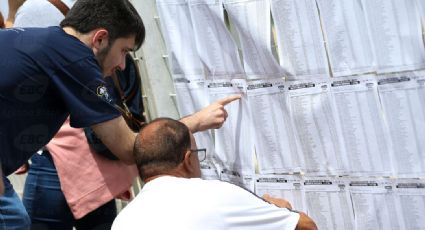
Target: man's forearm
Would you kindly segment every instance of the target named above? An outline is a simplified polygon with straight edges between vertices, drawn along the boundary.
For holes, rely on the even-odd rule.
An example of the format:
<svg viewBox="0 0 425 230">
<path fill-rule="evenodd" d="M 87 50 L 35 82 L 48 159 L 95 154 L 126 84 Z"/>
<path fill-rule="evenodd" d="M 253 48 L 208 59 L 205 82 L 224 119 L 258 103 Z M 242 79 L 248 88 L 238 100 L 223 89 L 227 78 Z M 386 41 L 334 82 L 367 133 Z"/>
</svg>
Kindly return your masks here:
<svg viewBox="0 0 425 230">
<path fill-rule="evenodd" d="M 101 123 L 92 126 L 92 128 L 96 134 L 110 151 L 115 155 L 122 161 L 127 164 L 133 164 L 135 163 L 133 155 L 133 151 L 136 135 L 127 125 L 124 119 L 120 115 L 120 117 Z"/>
<path fill-rule="evenodd" d="M 196 117 L 196 113 L 184 117 L 179 120 L 181 122 L 185 124 L 189 129 L 192 133 L 195 133 L 202 130 L 199 130 L 200 122 L 198 117 Z"/>
</svg>

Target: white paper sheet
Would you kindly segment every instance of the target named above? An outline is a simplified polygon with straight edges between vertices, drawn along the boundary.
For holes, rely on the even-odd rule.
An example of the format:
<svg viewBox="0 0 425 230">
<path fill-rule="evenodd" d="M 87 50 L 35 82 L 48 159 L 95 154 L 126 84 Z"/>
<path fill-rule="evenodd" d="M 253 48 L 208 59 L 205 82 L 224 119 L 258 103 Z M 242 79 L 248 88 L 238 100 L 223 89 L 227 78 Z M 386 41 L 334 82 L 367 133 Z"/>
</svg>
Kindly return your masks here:
<svg viewBox="0 0 425 230">
<path fill-rule="evenodd" d="M 243 80 L 235 80 L 229 81 L 218 80 L 209 82 L 208 87 L 210 102 L 212 102 L 230 95 L 241 94 L 242 98 L 225 106 L 228 114 L 228 118 L 221 128 L 214 130 L 215 138 L 215 148 L 217 155 L 217 160 L 223 165 L 222 168 L 231 170 L 241 172 L 245 175 L 252 175 L 254 172 L 253 153 L 254 149 L 251 130 L 251 124 L 246 92 L 246 82 Z"/>
<path fill-rule="evenodd" d="M 344 180 L 338 179 L 319 177 L 316 178 L 312 177 L 306 177 L 304 181 L 304 186 L 307 209 L 307 213 L 316 223 L 318 229 L 342 229 L 347 230 L 354 229 L 354 223 L 353 210 L 348 191 L 346 182 Z"/>
<path fill-rule="evenodd" d="M 284 72 L 277 61 L 273 56 L 271 49 L 271 38 L 270 34 L 271 30 L 270 15 L 270 4 L 269 0 L 224 0 L 224 5 L 231 21 L 236 27 L 241 45 L 245 72 L 248 79 L 262 79 L 272 77 L 274 78 L 283 76 Z"/>
<path fill-rule="evenodd" d="M 366 13 L 369 26 L 371 33 L 378 65 L 378 73 L 384 73 L 420 69 L 425 68 L 425 52 L 422 38 L 419 14 L 416 12 L 414 1 L 408 0 L 362 0 Z"/>
<path fill-rule="evenodd" d="M 221 176 L 220 180 L 229 182 L 236 185 L 249 190 L 249 191 L 254 192 L 254 186 L 255 182 L 252 174 L 250 175 L 244 175 L 243 173 L 236 171 L 225 169 L 224 168 L 221 172 Z"/>
<path fill-rule="evenodd" d="M 367 26 L 364 9 L 359 0 L 317 0 L 325 33 L 325 38 L 333 76 L 344 76 L 372 72 L 375 70 L 376 63 L 373 51 L 371 40 Z"/>
<path fill-rule="evenodd" d="M 209 101 L 208 92 L 205 85 L 205 81 L 195 81 L 181 80 L 179 81 L 175 81 L 174 83 L 176 94 L 176 99 L 180 115 L 182 117 L 192 114 L 197 111 L 209 105 Z M 202 175 L 204 179 L 219 179 L 219 168 L 215 163 L 214 159 L 216 155 L 214 147 L 214 142 L 211 130 L 205 130 L 207 131 L 199 132 L 195 133 L 194 136 L 197 143 L 198 148 L 207 148 L 207 156 L 205 161 L 201 163 L 201 167 Z"/>
<path fill-rule="evenodd" d="M 197 49 L 199 55 L 204 66 L 204 69 L 207 79 L 230 78 L 242 78 L 244 75 L 244 71 L 241 63 L 236 45 L 224 23 L 222 0 L 188 0 L 189 7 L 192 21 Z"/>
<path fill-rule="evenodd" d="M 177 104 L 180 115 L 182 117 L 189 115 L 203 108 L 209 104 L 209 98 L 207 89 L 204 80 L 198 81 L 191 81 L 183 79 L 174 80 L 174 84 L 176 93 Z"/>
<path fill-rule="evenodd" d="M 391 181 L 385 180 L 361 179 L 350 181 L 349 189 L 354 207 L 356 229 L 375 229 L 398 230 L 403 229 L 403 221 L 400 214 L 400 208 L 393 191 L 393 186 Z"/>
<path fill-rule="evenodd" d="M 302 164 L 299 155 L 300 151 L 298 147 L 289 114 L 289 109 L 287 103 L 287 99 L 284 93 L 284 80 L 265 80 L 250 82 L 247 88 L 248 102 L 249 102 L 254 131 L 254 138 L 258 163 L 259 171 L 261 174 L 266 173 L 278 173 L 299 172 Z"/>
<path fill-rule="evenodd" d="M 401 211 L 404 221 L 405 229 L 423 229 L 425 225 L 425 180 L 419 180 L 409 179 L 411 180 L 404 179 L 400 179 L 395 182 L 396 187 L 395 191 L 400 203 Z"/>
<path fill-rule="evenodd" d="M 278 52 L 281 66 L 290 73 L 289 79 L 298 79 L 308 77 L 312 77 L 316 78 L 323 77 L 329 77 L 329 71 L 324 42 L 317 8 L 315 0 L 271 0 L 271 8 L 278 39 Z"/>
<path fill-rule="evenodd" d="M 255 182 L 255 193 L 261 197 L 265 194 L 269 194 L 270 196 L 284 199 L 291 203 L 292 208 L 295 210 L 306 212 L 304 194 L 302 188 L 302 182 L 300 176 L 288 175 L 257 175 Z"/>
<path fill-rule="evenodd" d="M 220 173 L 219 169 L 216 164 L 214 164 L 211 160 L 207 159 L 205 161 L 201 162 L 200 161 L 201 173 L 201 178 L 207 180 L 219 180 L 220 178 Z"/>
<path fill-rule="evenodd" d="M 190 80 L 193 80 L 199 78 L 203 79 L 203 67 L 197 52 L 189 9 L 186 0 L 157 0 L 157 8 L 160 19 L 162 32 L 166 45 L 168 53 L 168 58 L 172 76 L 182 76 Z"/>
<path fill-rule="evenodd" d="M 383 107 L 384 115 L 389 127 L 394 157 L 395 174 L 399 176 L 414 176 L 425 175 L 425 144 L 424 140 L 425 134 L 425 78 L 416 78 L 413 73 L 403 73 L 405 74 L 390 75 L 383 79 L 379 80 L 378 84 L 378 88 L 381 102 Z"/>
<path fill-rule="evenodd" d="M 323 174 L 334 173 L 340 173 L 347 165 L 346 160 L 342 158 L 345 154 L 342 137 L 338 130 L 340 130 L 336 114 L 331 101 L 330 86 L 329 82 L 300 82 L 288 84 L 288 92 L 290 111 L 296 133 L 305 163 L 304 168 L 307 173 Z"/>
<path fill-rule="evenodd" d="M 390 143 L 387 126 L 385 125 L 383 117 L 377 89 L 377 82 L 375 76 L 370 75 L 368 76 L 362 76 L 355 78 L 351 77 L 333 81 L 331 85 L 331 91 L 343 136 L 344 144 L 348 160 L 348 167 L 347 171 L 352 175 L 391 175 L 392 171 L 390 156 Z"/>
<path fill-rule="evenodd" d="M 415 0 L 416 6 L 417 9 L 419 14 L 420 14 L 422 21 L 423 28 L 425 28 L 425 1 L 421 0 Z"/>
</svg>

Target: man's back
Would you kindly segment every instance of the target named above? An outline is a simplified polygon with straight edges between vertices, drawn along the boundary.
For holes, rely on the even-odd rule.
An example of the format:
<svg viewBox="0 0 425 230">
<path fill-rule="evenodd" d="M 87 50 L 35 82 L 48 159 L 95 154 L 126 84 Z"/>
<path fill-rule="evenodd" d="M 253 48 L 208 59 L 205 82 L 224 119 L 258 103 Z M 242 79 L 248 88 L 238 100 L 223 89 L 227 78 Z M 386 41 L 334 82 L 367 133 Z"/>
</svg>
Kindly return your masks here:
<svg viewBox="0 0 425 230">
<path fill-rule="evenodd" d="M 298 222 L 299 215 L 286 209 L 279 208 L 266 202 L 241 188 L 226 182 L 216 181 L 209 181 L 196 178 L 189 179 L 167 176 L 163 176 L 148 182 L 137 197 L 121 212 L 115 221 L 112 229 L 183 229 L 187 230 L 196 229 L 210 230 L 235 229 L 260 229 L 265 230 L 280 229 L 294 229 Z"/>
<path fill-rule="evenodd" d="M 0 145 L 3 170 L 6 175 L 10 174 L 26 161 L 31 155 L 46 144 L 59 129 L 70 112 L 72 125 L 82 127 L 95 123 L 96 116 L 102 116 L 92 112 L 94 107 L 104 108 L 106 115 L 108 110 L 112 111 L 111 117 L 117 116 L 117 112 L 112 106 L 105 103 L 95 103 L 101 101 L 96 94 L 96 89 L 104 84 L 98 64 L 91 49 L 86 46 L 76 38 L 66 34 L 60 27 L 51 27 L 46 29 L 28 28 L 21 28 L 9 29 L 0 31 L 0 60 L 1 75 L 0 80 L 0 106 L 3 110 L 0 114 Z"/>
</svg>

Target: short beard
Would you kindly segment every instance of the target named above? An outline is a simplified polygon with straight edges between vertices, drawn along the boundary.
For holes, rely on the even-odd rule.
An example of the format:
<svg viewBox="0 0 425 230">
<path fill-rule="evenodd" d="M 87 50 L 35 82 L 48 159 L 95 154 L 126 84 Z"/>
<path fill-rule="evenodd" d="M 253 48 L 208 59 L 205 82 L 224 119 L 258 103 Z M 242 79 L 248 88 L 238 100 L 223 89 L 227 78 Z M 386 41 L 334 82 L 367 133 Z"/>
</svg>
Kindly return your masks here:
<svg viewBox="0 0 425 230">
<path fill-rule="evenodd" d="M 104 74 L 104 63 L 105 59 L 109 52 L 112 46 L 111 44 L 108 44 L 108 46 L 100 50 L 99 51 L 95 57 L 99 64 L 102 71 L 102 74 Z M 103 76 L 106 77 L 108 76 Z"/>
</svg>

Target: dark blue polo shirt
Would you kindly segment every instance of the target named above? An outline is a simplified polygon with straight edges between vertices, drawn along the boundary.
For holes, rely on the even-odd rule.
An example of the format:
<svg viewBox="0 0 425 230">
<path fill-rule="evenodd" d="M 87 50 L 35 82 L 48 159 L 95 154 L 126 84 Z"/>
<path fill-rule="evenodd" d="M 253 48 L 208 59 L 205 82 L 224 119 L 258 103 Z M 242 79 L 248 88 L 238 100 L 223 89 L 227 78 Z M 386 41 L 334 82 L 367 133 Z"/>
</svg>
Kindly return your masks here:
<svg viewBox="0 0 425 230">
<path fill-rule="evenodd" d="M 26 161 L 38 150 L 48 143 L 62 125 L 68 115 L 72 126 L 77 128 L 89 126 L 112 119 L 120 115 L 111 103 L 111 99 L 106 88 L 99 65 L 91 49 L 76 38 L 67 34 L 60 27 L 51 27 L 47 28 L 20 28 L 0 30 L 0 157 L 4 174 L 8 175 L 12 173 Z"/>
</svg>

